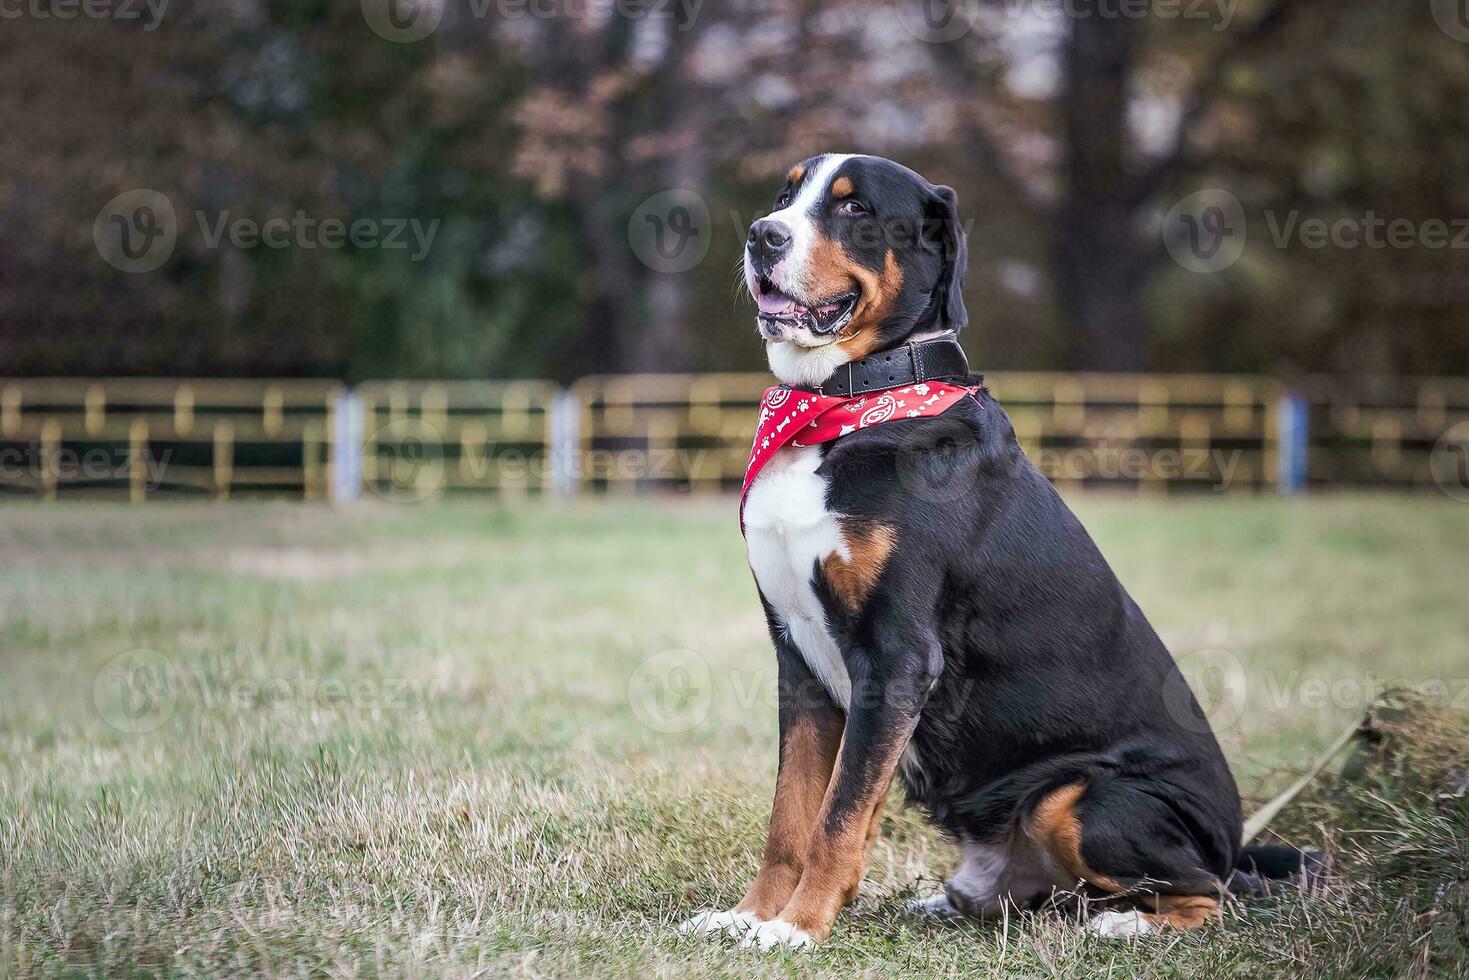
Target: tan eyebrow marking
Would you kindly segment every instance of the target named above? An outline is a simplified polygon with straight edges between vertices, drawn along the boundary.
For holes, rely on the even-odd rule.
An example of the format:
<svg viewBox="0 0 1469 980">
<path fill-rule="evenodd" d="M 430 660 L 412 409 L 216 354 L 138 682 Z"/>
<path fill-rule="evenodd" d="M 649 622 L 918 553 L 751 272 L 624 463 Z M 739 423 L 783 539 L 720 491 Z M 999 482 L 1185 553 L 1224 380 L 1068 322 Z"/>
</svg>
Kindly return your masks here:
<svg viewBox="0 0 1469 980">
<path fill-rule="evenodd" d="M 789 182 L 794 186 L 805 176 L 805 170 L 804 166 L 797 164 L 791 168 L 787 175 Z"/>
<path fill-rule="evenodd" d="M 846 197 L 851 195 L 854 190 L 853 183 L 849 177 L 843 176 L 837 178 L 831 186 L 831 192 L 834 197 Z"/>
</svg>

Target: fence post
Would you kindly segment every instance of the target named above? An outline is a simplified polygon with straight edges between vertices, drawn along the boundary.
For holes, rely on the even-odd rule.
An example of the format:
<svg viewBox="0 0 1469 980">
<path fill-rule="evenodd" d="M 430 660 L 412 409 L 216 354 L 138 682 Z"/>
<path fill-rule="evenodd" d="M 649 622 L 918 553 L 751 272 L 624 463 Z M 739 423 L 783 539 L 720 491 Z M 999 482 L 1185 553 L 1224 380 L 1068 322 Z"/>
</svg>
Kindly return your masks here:
<svg viewBox="0 0 1469 980">
<path fill-rule="evenodd" d="M 551 489 L 557 496 L 570 497 L 578 491 L 581 480 L 580 436 L 581 409 L 580 400 L 572 389 L 564 389 L 556 393 L 550 400 L 549 442 Z"/>
<path fill-rule="evenodd" d="M 362 466 L 364 415 L 362 401 L 352 389 L 343 388 L 335 399 L 332 415 L 333 431 L 330 438 L 331 466 L 330 500 L 334 503 L 355 501 L 359 496 L 363 486 L 363 470 Z"/>
<path fill-rule="evenodd" d="M 1309 476 L 1309 402 L 1301 393 L 1286 389 L 1280 396 L 1277 408 L 1278 442 L 1278 489 L 1282 495 L 1296 495 L 1306 490 Z"/>
</svg>

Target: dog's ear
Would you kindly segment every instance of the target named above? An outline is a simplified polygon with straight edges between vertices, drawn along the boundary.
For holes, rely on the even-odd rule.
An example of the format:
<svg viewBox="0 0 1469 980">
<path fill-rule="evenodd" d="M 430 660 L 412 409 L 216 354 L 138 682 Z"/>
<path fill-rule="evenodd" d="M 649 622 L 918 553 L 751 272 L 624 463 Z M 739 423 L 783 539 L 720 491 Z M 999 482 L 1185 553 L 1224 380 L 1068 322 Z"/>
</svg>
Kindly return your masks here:
<svg viewBox="0 0 1469 980">
<path fill-rule="evenodd" d="M 967 242 L 965 233 L 959 219 L 956 192 L 948 186 L 931 186 L 928 205 L 927 224 L 934 232 L 937 244 L 942 248 L 943 264 L 939 285 L 942 320 L 947 328 L 957 331 L 968 323 L 962 288 L 967 269 Z"/>
</svg>

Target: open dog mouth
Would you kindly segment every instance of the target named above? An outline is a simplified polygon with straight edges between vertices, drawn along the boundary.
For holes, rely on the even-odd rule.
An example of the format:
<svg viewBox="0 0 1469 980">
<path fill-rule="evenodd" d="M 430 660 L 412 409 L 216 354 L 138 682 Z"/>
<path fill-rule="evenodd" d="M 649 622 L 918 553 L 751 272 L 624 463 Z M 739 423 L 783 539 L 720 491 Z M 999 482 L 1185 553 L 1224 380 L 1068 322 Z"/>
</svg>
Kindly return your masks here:
<svg viewBox="0 0 1469 980">
<path fill-rule="evenodd" d="M 803 305 L 790 296 L 780 291 L 768 277 L 760 276 L 755 283 L 755 296 L 762 325 L 804 327 L 813 333 L 821 335 L 836 333 L 851 319 L 860 294 L 856 291 L 841 294 L 817 304 Z"/>
</svg>

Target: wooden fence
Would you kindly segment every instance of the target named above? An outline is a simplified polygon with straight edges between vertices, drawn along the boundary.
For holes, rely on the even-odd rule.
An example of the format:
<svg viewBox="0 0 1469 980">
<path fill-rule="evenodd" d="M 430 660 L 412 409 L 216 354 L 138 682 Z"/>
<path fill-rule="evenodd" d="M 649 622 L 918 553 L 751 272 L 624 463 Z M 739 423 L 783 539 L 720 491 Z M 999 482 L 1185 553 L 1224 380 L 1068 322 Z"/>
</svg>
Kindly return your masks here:
<svg viewBox="0 0 1469 980">
<path fill-rule="evenodd" d="M 0 379 L 0 498 L 100 496 L 139 500 L 202 496 L 224 499 L 265 495 L 310 500 L 348 500 L 363 495 L 407 503 L 459 491 L 523 495 L 584 492 L 732 492 L 743 472 L 760 394 L 772 382 L 765 374 L 590 376 L 563 390 L 548 382 L 368 382 L 351 389 L 334 381 Z M 1013 420 L 1018 440 L 1047 476 L 1062 488 L 1123 488 L 1144 493 L 1281 491 L 1354 485 L 1434 490 L 1469 499 L 1469 379 L 1306 379 L 1290 388 L 1261 377 L 996 373 L 986 380 Z"/>
</svg>

